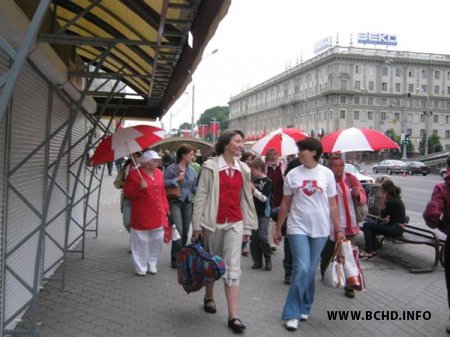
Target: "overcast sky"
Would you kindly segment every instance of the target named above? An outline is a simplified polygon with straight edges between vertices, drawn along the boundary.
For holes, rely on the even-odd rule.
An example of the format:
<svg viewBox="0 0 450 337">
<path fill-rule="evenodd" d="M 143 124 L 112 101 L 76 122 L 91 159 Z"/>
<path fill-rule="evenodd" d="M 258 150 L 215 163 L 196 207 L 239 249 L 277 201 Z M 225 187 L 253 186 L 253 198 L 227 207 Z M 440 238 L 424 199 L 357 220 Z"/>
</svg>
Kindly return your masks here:
<svg viewBox="0 0 450 337">
<path fill-rule="evenodd" d="M 302 1 L 298 0 L 233 0 L 228 13 L 223 19 L 205 51 L 203 59 L 193 76 L 193 82 L 195 86 L 195 121 L 207 109 L 215 106 L 228 104 L 230 97 L 238 94 L 245 89 L 256 85 L 284 71 L 289 63 L 292 67 L 303 58 L 303 62 L 314 56 L 313 45 L 321 39 L 332 36 L 333 46 L 336 42 L 336 35 L 339 34 L 339 46 L 349 46 L 351 33 L 354 47 L 364 47 L 356 43 L 356 37 L 358 32 L 384 33 L 397 36 L 398 46 L 388 49 L 418 52 L 450 54 L 449 24 L 450 0 L 433 0 L 412 2 L 389 0 L 368 1 L 346 0 L 339 1 L 331 0 Z M 192 96 L 192 82 L 163 119 L 165 129 L 169 129 L 170 115 L 172 114 L 172 128 L 177 128 L 182 122 L 191 122 Z M 218 49 L 217 53 L 208 56 L 214 49 Z"/>
</svg>

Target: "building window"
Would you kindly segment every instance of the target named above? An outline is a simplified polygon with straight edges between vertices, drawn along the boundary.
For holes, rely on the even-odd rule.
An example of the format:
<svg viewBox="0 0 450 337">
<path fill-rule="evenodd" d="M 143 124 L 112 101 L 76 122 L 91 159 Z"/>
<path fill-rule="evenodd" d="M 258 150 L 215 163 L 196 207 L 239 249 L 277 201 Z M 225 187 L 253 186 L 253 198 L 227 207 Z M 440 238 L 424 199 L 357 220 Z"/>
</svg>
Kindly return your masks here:
<svg viewBox="0 0 450 337">
<path fill-rule="evenodd" d="M 409 69 L 408 72 L 408 76 L 409 78 L 413 78 L 414 76 L 414 69 Z"/>
<path fill-rule="evenodd" d="M 368 97 L 368 105 L 373 105 L 373 98 L 372 97 Z"/>
<path fill-rule="evenodd" d="M 432 133 L 434 136 L 438 136 L 438 130 L 434 129 L 432 132 Z"/>
<path fill-rule="evenodd" d="M 341 90 L 346 90 L 347 88 L 347 81 L 345 80 L 341 80 Z"/>
<path fill-rule="evenodd" d="M 401 77 L 402 72 L 401 68 L 396 68 L 396 77 Z"/>
<path fill-rule="evenodd" d="M 433 117 L 433 123 L 438 123 L 439 122 L 438 118 L 439 120 L 439 116 L 436 114 L 434 114 Z"/>
<path fill-rule="evenodd" d="M 369 120 L 373 120 L 373 112 L 372 111 L 368 111 L 367 114 L 367 119 Z"/>
<path fill-rule="evenodd" d="M 382 74 L 383 76 L 387 76 L 388 74 L 388 68 L 386 67 L 382 67 Z"/>
<path fill-rule="evenodd" d="M 340 119 L 345 119 L 346 117 L 345 118 L 346 112 L 345 110 L 340 110 Z"/>
<path fill-rule="evenodd" d="M 426 102 L 428 101 L 424 100 L 421 100 L 420 105 L 420 107 L 425 108 L 426 106 Z"/>
<path fill-rule="evenodd" d="M 410 129 L 407 129 L 407 133 L 411 136 L 412 136 L 412 129 L 408 128 Z"/>
<path fill-rule="evenodd" d="M 448 139 L 450 138 L 450 131 L 448 130 L 446 130 L 445 133 L 445 138 Z"/>
<path fill-rule="evenodd" d="M 387 104 L 387 100 L 384 96 L 382 99 L 381 97 L 381 104 L 382 106 L 386 106 Z"/>
<path fill-rule="evenodd" d="M 439 71 L 435 71 L 435 79 L 439 80 L 440 78 L 440 76 L 441 72 Z"/>
<path fill-rule="evenodd" d="M 446 104 L 447 109 L 450 109 L 450 102 L 447 101 Z"/>
<path fill-rule="evenodd" d="M 421 73 L 422 79 L 427 79 L 427 70 L 422 69 Z"/>
<path fill-rule="evenodd" d="M 401 90 L 401 84 L 400 83 L 396 83 L 395 86 L 395 92 L 399 93 Z"/>
<path fill-rule="evenodd" d="M 354 104 L 360 104 L 360 97 L 359 96 L 355 96 L 354 99 Z"/>
<path fill-rule="evenodd" d="M 381 89 L 383 91 L 387 91 L 387 82 L 382 82 Z"/>
<path fill-rule="evenodd" d="M 448 114 L 446 117 L 446 124 L 450 124 L 450 117 Z"/>
<path fill-rule="evenodd" d="M 375 67 L 374 66 L 370 66 L 369 69 L 369 74 L 371 75 L 375 75 Z"/>
<path fill-rule="evenodd" d="M 387 120 L 386 119 L 386 114 L 387 116 L 386 112 L 381 112 L 380 116 L 380 120 L 383 121 Z"/>
<path fill-rule="evenodd" d="M 414 91 L 414 85 L 412 84 L 408 84 L 408 91 L 409 93 L 413 93 Z"/>
<path fill-rule="evenodd" d="M 440 86 L 434 86 L 434 92 L 435 94 L 439 94 L 440 90 Z"/>
<path fill-rule="evenodd" d="M 400 113 L 396 112 L 398 113 L 394 113 L 394 117 L 396 121 L 399 121 L 400 119 Z"/>
<path fill-rule="evenodd" d="M 373 91 L 374 89 L 374 82 L 373 81 L 369 81 L 369 91 Z"/>
<path fill-rule="evenodd" d="M 447 89 L 447 95 L 450 95 L 450 86 L 448 86 Z"/>
<path fill-rule="evenodd" d="M 407 123 L 412 123 L 413 114 L 412 113 L 408 113 L 407 116 Z"/>
<path fill-rule="evenodd" d="M 353 114 L 353 119 L 355 120 L 359 120 L 359 118 L 360 112 L 356 110 L 355 110 Z"/>
<path fill-rule="evenodd" d="M 425 115 L 423 114 L 421 114 L 421 122 L 424 123 L 425 121 Z"/>
<path fill-rule="evenodd" d="M 340 103 L 345 104 L 346 102 L 346 96 L 341 95 L 340 98 Z"/>
<path fill-rule="evenodd" d="M 424 85 L 424 83 L 421 87 L 421 91 L 424 93 L 427 93 L 427 85 Z"/>
<path fill-rule="evenodd" d="M 360 74 L 360 66 L 359 65 L 355 65 L 355 74 Z"/>
<path fill-rule="evenodd" d="M 360 89 L 360 81 L 355 81 L 355 89 Z"/>
<path fill-rule="evenodd" d="M 425 135 L 425 129 L 420 129 L 420 136 L 422 139 Z"/>
</svg>

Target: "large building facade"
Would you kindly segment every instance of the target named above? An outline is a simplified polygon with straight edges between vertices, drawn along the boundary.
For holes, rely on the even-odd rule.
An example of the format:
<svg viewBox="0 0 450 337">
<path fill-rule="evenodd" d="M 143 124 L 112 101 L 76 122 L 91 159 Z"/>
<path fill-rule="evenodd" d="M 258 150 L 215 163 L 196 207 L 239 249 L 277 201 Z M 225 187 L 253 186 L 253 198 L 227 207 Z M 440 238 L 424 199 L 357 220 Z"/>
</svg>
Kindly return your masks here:
<svg viewBox="0 0 450 337">
<path fill-rule="evenodd" d="M 445 151 L 450 151 L 450 55 L 446 55 L 335 46 L 330 49 L 266 81 L 231 98 L 229 127 L 242 129 L 247 134 L 259 135 L 283 127 L 294 127 L 309 132 L 323 132 L 327 134 L 336 130 L 352 127 L 371 128 L 385 132 L 392 128 L 397 134 L 408 133 L 417 153 L 419 148 L 419 143 L 423 135 L 437 134 Z"/>
</svg>

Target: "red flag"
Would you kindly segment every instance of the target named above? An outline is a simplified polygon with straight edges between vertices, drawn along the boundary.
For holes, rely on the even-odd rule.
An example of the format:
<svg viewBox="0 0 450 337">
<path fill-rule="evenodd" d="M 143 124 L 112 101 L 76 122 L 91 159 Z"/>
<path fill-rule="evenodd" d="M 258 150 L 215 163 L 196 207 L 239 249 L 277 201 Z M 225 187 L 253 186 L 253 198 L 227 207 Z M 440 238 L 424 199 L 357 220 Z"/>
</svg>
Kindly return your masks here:
<svg viewBox="0 0 450 337">
<path fill-rule="evenodd" d="M 199 125 L 199 127 L 198 128 L 200 137 L 205 138 L 207 134 L 207 125 Z"/>
<path fill-rule="evenodd" d="M 209 130 L 211 135 L 218 136 L 219 136 L 220 132 L 220 126 L 219 122 L 211 122 L 209 126 Z"/>
</svg>

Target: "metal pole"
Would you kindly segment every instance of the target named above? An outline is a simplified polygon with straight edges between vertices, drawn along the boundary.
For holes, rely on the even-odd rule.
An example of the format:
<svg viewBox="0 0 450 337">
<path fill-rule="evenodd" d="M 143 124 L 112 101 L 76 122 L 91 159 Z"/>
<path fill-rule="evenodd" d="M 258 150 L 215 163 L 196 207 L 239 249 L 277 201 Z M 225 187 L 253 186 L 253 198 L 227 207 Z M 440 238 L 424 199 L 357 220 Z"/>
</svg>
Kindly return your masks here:
<svg viewBox="0 0 450 337">
<path fill-rule="evenodd" d="M 403 105 L 402 128 L 402 132 L 406 135 L 407 131 L 406 122 L 406 100 L 407 95 L 405 94 L 404 98 Z M 402 160 L 406 160 L 407 158 L 407 147 L 408 145 L 406 141 L 404 141 L 402 145 L 403 152 L 402 155 Z"/>
<path fill-rule="evenodd" d="M 195 136 L 194 134 L 195 130 L 195 126 L 194 122 L 195 118 L 194 110 L 195 94 L 195 84 L 193 84 L 192 89 L 192 112 L 191 129 L 191 138 L 194 138 Z"/>
<path fill-rule="evenodd" d="M 428 137 L 429 131 L 428 133 L 429 125 L 429 117 L 431 114 L 429 101 L 429 97 L 428 92 L 426 92 L 427 102 L 427 108 L 425 112 L 425 146 L 424 155 L 428 155 Z"/>
</svg>

